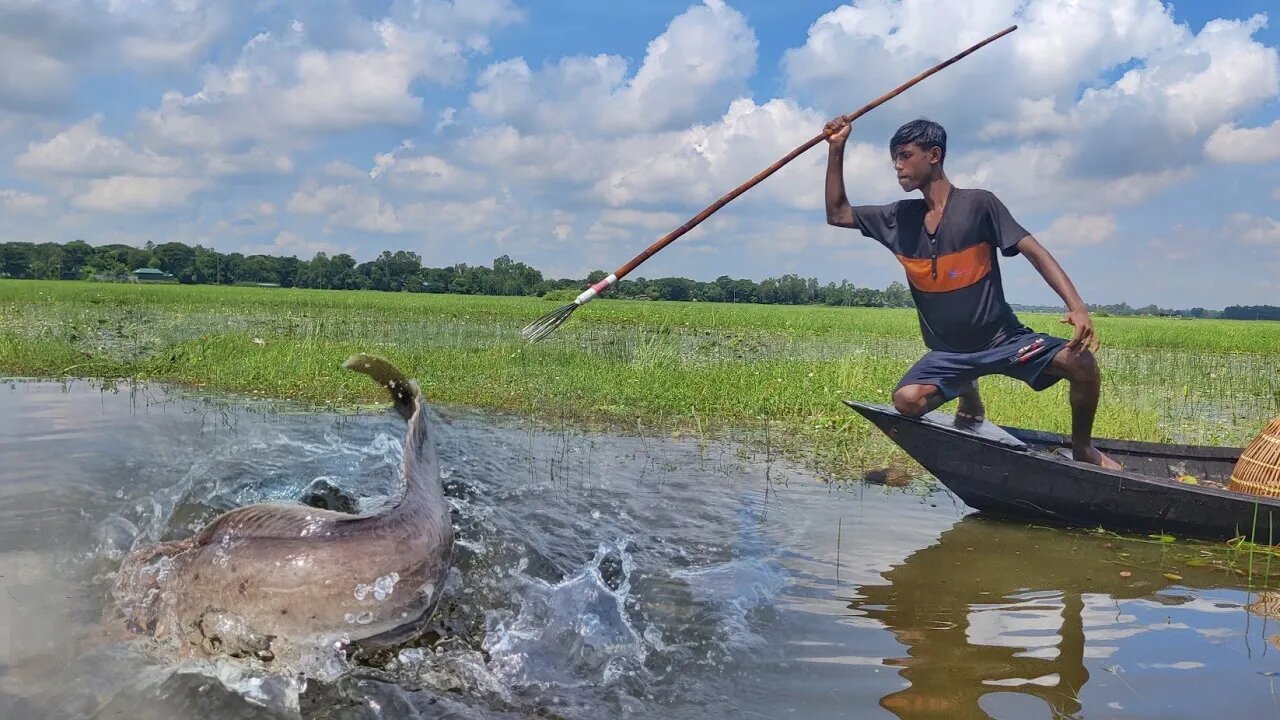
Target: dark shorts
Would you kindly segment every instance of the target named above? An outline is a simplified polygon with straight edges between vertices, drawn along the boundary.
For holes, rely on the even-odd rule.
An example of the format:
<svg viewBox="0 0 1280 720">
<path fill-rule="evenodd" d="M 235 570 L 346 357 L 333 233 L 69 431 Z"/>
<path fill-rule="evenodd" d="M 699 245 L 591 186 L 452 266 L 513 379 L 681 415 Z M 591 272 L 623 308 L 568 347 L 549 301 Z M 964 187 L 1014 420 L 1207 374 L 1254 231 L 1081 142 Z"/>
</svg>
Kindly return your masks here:
<svg viewBox="0 0 1280 720">
<path fill-rule="evenodd" d="M 955 353 L 931 350 L 910 368 L 897 387 L 915 384 L 932 385 L 938 387 L 946 402 L 955 399 L 974 380 L 982 376 L 1000 374 L 1021 380 L 1038 392 L 1048 388 L 1063 378 L 1046 372 L 1053 358 L 1066 344 L 1066 339 L 1025 330 L 1012 336 L 996 347 L 971 353 Z"/>
</svg>

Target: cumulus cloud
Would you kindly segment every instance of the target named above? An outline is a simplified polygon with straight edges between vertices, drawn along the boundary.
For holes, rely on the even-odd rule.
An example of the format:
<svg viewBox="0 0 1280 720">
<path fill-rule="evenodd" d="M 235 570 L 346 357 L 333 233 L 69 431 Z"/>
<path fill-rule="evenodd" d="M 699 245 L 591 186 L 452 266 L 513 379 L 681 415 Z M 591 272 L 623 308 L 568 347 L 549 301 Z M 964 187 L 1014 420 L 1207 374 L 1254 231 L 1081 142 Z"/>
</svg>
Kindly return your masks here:
<svg viewBox="0 0 1280 720">
<path fill-rule="evenodd" d="M 664 234 L 678 227 L 687 219 L 675 213 L 658 211 L 645 211 L 627 208 L 613 208 L 602 211 L 598 218 L 586 231 L 584 239 L 595 242 L 629 240 L 637 235 L 646 234 L 656 237 Z"/>
<path fill-rule="evenodd" d="M 185 166 L 181 159 L 133 149 L 120 139 L 104 136 L 101 131 L 102 115 L 95 115 L 40 143 L 31 143 L 25 152 L 15 159 L 14 166 L 19 170 L 38 175 L 73 177 L 98 177 L 110 175 L 170 175 L 179 172 Z"/>
<path fill-rule="evenodd" d="M 139 66 L 166 67 L 185 65 L 202 56 L 211 44 L 229 27 L 232 14 L 238 10 L 239 2 L 218 2 L 198 0 L 143 0 L 126 3 L 109 1 L 104 3 L 109 17 L 119 24 L 119 48 L 124 58 Z"/>
<path fill-rule="evenodd" d="M 773 100 L 760 106 L 744 98 L 734 102 L 716 123 L 696 126 L 682 132 L 658 136 L 619 149 L 607 174 L 592 188 L 595 195 L 613 206 L 635 203 L 670 202 L 706 206 L 814 136 L 824 121 L 820 115 L 786 100 Z M 825 144 L 796 159 L 751 190 L 750 203 L 765 198 L 792 208 L 815 210 L 822 206 L 822 170 L 825 160 Z M 886 151 L 856 142 L 846 147 L 847 182 L 866 197 L 885 197 L 892 181 Z"/>
<path fill-rule="evenodd" d="M 56 112 L 66 107 L 78 80 L 107 62 L 134 68 L 167 70 L 186 65 L 201 57 L 226 28 L 236 9 L 230 3 L 199 0 L 141 0 L 133 3 L 114 0 L 61 0 L 57 2 L 21 1 L 0 3 L 0 108 L 30 113 Z"/>
<path fill-rule="evenodd" d="M 290 213 L 326 216 L 331 227 L 378 233 L 402 233 L 406 227 L 399 217 L 395 208 L 371 189 L 352 184 L 305 187 L 298 190 L 291 198 L 287 208 Z"/>
<path fill-rule="evenodd" d="M 468 201 L 439 200 L 398 202 L 386 196 L 367 181 L 363 183 L 346 183 L 335 185 L 325 185 L 309 182 L 293 194 L 287 206 L 288 211 L 295 214 L 323 216 L 329 229 L 342 229 L 384 234 L 429 233 L 446 228 L 463 229 L 487 226 L 482 216 L 494 213 L 498 203 L 495 197 L 483 197 Z"/>
<path fill-rule="evenodd" d="M 348 163 L 340 161 L 330 161 L 323 169 L 322 174 L 329 177 L 347 179 L 364 179 L 368 177 L 367 173 Z"/>
<path fill-rule="evenodd" d="M 60 109 L 66 102 L 73 86 L 78 63 L 83 62 L 102 36 L 94 31 L 93 19 L 81 11 L 94 9 L 77 3 L 6 2 L 0 5 L 0 109 L 25 112 L 43 112 Z"/>
<path fill-rule="evenodd" d="M 744 182 L 816 134 L 823 124 L 822 116 L 779 98 L 759 106 L 749 99 L 735 100 L 718 120 L 683 130 L 634 135 L 624 142 L 563 132 L 527 135 L 508 125 L 468 138 L 462 152 L 472 162 L 523 182 L 571 190 L 586 202 L 616 207 L 673 204 L 685 209 L 700 209 Z M 734 208 L 766 202 L 810 210 L 822 207 L 822 169 L 826 153 L 825 144 L 796 159 L 751 190 L 749 196 L 735 201 Z M 848 183 L 864 197 L 884 201 L 901 195 L 890 170 L 887 151 L 861 142 L 847 146 Z"/>
<path fill-rule="evenodd" d="M 1010 150 L 988 150 L 975 152 L 965 159 L 963 169 L 951 171 L 951 178 L 960 186 L 989 188 L 1017 210 L 1035 212 L 1071 209 L 1084 210 L 1111 209 L 1138 204 L 1149 199 L 1167 188 L 1191 178 L 1194 173 L 1191 167 L 1133 173 L 1127 176 L 1108 178 L 1090 177 L 1074 172 L 1075 147 L 1069 139 L 1051 142 L 1024 144 Z"/>
<path fill-rule="evenodd" d="M 0 202 L 6 211 L 17 214 L 39 214 L 48 208 L 49 202 L 47 198 L 39 195 L 24 192 L 13 189 L 0 189 Z"/>
<path fill-rule="evenodd" d="M 811 28 L 806 45 L 788 52 L 784 61 L 790 90 L 830 113 L 847 112 L 852 98 L 871 98 L 886 90 L 880 83 L 926 68 L 999 27 L 1018 22 L 1019 30 L 896 98 L 892 111 L 870 115 L 854 134 L 869 132 L 885 140 L 901 120 L 924 114 L 944 123 L 953 134 L 957 161 L 977 152 L 988 169 L 1036 161 L 1041 185 L 1075 184 L 1081 199 L 1114 204 L 1117 188 L 1179 181 L 1198 160 L 1205 136 L 1224 122 L 1280 94 L 1280 60 L 1275 49 L 1254 39 L 1266 18 L 1209 21 L 1197 34 L 1173 20 L 1170 9 L 1157 0 L 1016 1 L 952 0 L 859 0 L 822 16 Z M 1146 190 L 1127 190 L 1120 196 L 1134 203 L 1150 195 Z M 1105 81 L 1106 73 L 1126 68 L 1116 81 Z M 1020 178 L 1004 183 L 1011 188 L 1022 186 Z"/>
<path fill-rule="evenodd" d="M 175 177 L 147 177 L 131 175 L 121 175 L 102 179 L 89 180 L 88 189 L 74 198 L 72 202 L 76 208 L 120 214 L 147 214 L 179 208 L 189 203 L 192 194 L 204 187 L 207 182 L 197 178 Z"/>
<path fill-rule="evenodd" d="M 343 245 L 326 240 L 315 239 L 295 232 L 286 230 L 278 233 L 270 243 L 252 244 L 242 247 L 240 251 L 246 255 L 258 254 L 281 257 L 292 256 L 309 259 L 322 252 L 330 256 L 343 253 L 354 256 L 357 252 L 356 247 Z"/>
<path fill-rule="evenodd" d="M 208 173 L 215 177 L 230 177 L 250 175 L 288 175 L 294 171 L 294 162 L 288 154 L 276 153 L 260 148 L 255 148 L 249 151 L 240 153 L 210 153 L 206 158 L 205 166 Z"/>
<path fill-rule="evenodd" d="M 396 3 L 390 16 L 371 21 L 352 21 L 358 28 L 349 32 L 356 47 L 327 48 L 316 45 L 303 22 L 295 20 L 287 31 L 259 33 L 245 44 L 236 62 L 228 67 L 212 67 L 205 72 L 201 89 L 193 93 L 166 92 L 158 108 L 140 113 L 140 120 L 153 143 L 169 147 L 231 149 L 251 143 L 296 143 L 298 134 L 334 132 L 381 124 L 410 124 L 419 120 L 426 105 L 416 88 L 416 83 L 450 84 L 464 76 L 468 54 L 488 49 L 485 31 L 516 20 L 521 16 L 507 0 L 488 0 L 474 4 L 442 2 Z"/>
<path fill-rule="evenodd" d="M 455 165 L 442 157 L 432 154 L 414 153 L 414 143 L 405 140 L 395 151 L 376 154 L 374 164 L 367 174 L 368 179 L 379 180 L 395 190 L 409 193 L 439 195 L 445 194 L 454 195 L 483 188 L 484 179 Z"/>
<path fill-rule="evenodd" d="M 1269 248 L 1280 252 L 1280 220 L 1268 217 L 1252 215 L 1248 213 L 1241 212 L 1228 215 L 1221 231 L 1224 237 L 1235 242 Z"/>
<path fill-rule="evenodd" d="M 1051 249 L 1066 249 L 1099 245 L 1107 242 L 1115 235 L 1117 223 L 1113 214 L 1085 214 L 1069 213 L 1059 217 L 1042 232 L 1036 233 L 1037 239 Z"/>
<path fill-rule="evenodd" d="M 721 112 L 730 101 L 746 92 L 746 82 L 755 71 L 757 40 L 742 14 L 718 0 L 708 0 L 674 18 L 665 31 L 649 44 L 644 61 L 633 77 L 627 77 L 627 60 L 615 55 L 565 57 L 534 72 L 521 57 L 492 64 L 482 73 L 470 101 L 473 108 L 524 133 L 587 127 L 594 134 L 621 135 L 635 132 L 672 130 Z"/>
<path fill-rule="evenodd" d="M 1233 123 L 1228 123 L 1219 127 L 1208 139 L 1205 145 L 1205 154 L 1210 160 L 1227 163 L 1270 163 L 1280 160 L 1280 119 L 1268 126 L 1255 128 L 1239 128 Z"/>
<path fill-rule="evenodd" d="M 904 0 L 890 3 L 883 0 L 857 0 L 821 16 L 810 28 L 806 45 L 787 52 L 783 61 L 790 89 L 830 112 L 847 112 L 851 107 L 949 56 L 996 30 L 1017 22 L 1020 29 L 895 99 L 894 115 L 912 115 L 947 107 L 947 120 L 958 128 L 978 128 L 995 116 L 1010 119 L 1027 98 L 1044 105 L 1044 97 L 1061 107 L 1077 95 L 1080 85 L 1117 66 L 1182 42 L 1186 33 L 1158 0 L 1083 0 L 1069 3 L 1052 0 Z"/>
<path fill-rule="evenodd" d="M 1156 0 L 1031 1 L 859 0 L 818 18 L 804 46 L 788 52 L 783 62 L 789 89 L 799 99 L 779 98 L 761 103 L 739 97 L 717 118 L 674 127 L 629 128 L 624 142 L 602 141 L 601 119 L 609 117 L 627 80 L 625 63 L 615 56 L 569 57 L 533 71 L 519 58 L 491 65 L 482 75 L 471 105 L 502 124 L 472 135 L 465 156 L 513 181 L 547 183 L 614 206 L 680 204 L 691 208 L 720 196 L 817 132 L 831 114 L 851 110 L 852 99 L 879 96 L 887 79 L 929 66 L 1003 25 L 1018 22 L 1020 30 L 895 99 L 892 112 L 874 113 L 858 123 L 845 162 L 851 197 L 872 203 L 902 197 L 888 169 L 886 137 L 903 118 L 947 109 L 940 119 L 953 131 L 952 174 L 962 184 L 990 187 L 1028 211 L 1097 210 L 1136 204 L 1194 175 L 1199 146 L 1214 128 L 1280 93 L 1277 52 L 1254 39 L 1264 19 L 1214 20 L 1196 34 L 1172 19 L 1171 10 Z M 738 203 L 772 203 L 798 209 L 821 209 L 821 148 L 793 162 Z M 702 21 L 716 17 L 710 4 L 696 9 Z M 732 67 L 724 66 L 722 88 L 734 83 Z M 1110 82 L 1101 78 L 1123 67 L 1128 69 Z"/>
</svg>

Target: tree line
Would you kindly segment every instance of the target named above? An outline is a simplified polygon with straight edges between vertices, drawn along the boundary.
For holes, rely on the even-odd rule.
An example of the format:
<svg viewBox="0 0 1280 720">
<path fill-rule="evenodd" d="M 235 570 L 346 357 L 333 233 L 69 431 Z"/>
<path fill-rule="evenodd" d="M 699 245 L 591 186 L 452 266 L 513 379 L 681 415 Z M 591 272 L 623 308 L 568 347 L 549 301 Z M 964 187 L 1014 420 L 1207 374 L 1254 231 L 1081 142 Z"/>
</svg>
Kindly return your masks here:
<svg viewBox="0 0 1280 720">
<path fill-rule="evenodd" d="M 549 293 L 574 294 L 607 275 L 603 270 L 594 271 L 585 278 L 545 278 L 541 272 L 504 254 L 487 267 L 462 263 L 443 267 L 425 267 L 419 254 L 406 251 L 384 251 L 371 261 L 359 263 L 350 255 L 317 253 L 311 260 L 258 254 L 221 253 L 213 249 L 173 242 L 135 247 L 119 244 L 94 246 L 80 239 L 65 244 L 12 242 L 0 244 L 0 277 L 36 279 L 126 280 L 139 268 L 154 268 L 170 275 L 173 281 L 185 284 L 255 285 L 264 284 L 303 288 L 524 296 L 543 296 Z M 914 306 L 910 293 L 902 282 L 894 282 L 887 289 L 861 288 L 845 282 L 820 285 L 816 279 L 790 274 L 757 281 L 722 276 L 709 283 L 680 277 L 623 279 L 605 297 L 659 300 L 900 307 Z"/>
<path fill-rule="evenodd" d="M 350 255 L 318 253 L 310 260 L 261 254 L 221 253 L 208 247 L 172 242 L 135 247 L 121 244 L 94 246 L 79 239 L 64 244 L 15 242 L 0 243 L 0 277 L 34 279 L 127 280 L 137 268 L 156 268 L 182 284 L 258 285 L 265 284 L 304 288 L 523 296 L 563 295 L 569 300 L 583 288 L 607 276 L 601 269 L 583 278 L 545 278 L 541 272 L 504 254 L 489 267 L 463 264 L 426 268 L 417 252 L 384 251 L 371 261 L 359 263 Z M 622 279 L 605 297 L 636 299 L 876 307 L 914 307 L 911 292 L 897 280 L 884 289 L 857 287 L 847 281 L 820 284 L 817 279 L 787 274 L 758 281 L 722 276 L 713 281 L 698 281 L 680 277 Z M 1259 320 L 1280 320 L 1280 306 L 1230 306 L 1221 311 L 1196 308 L 1177 310 L 1150 305 L 1136 308 L 1123 303 L 1090 306 L 1090 310 L 1101 315 L 1162 315 Z M 1025 306 L 1021 309 L 1056 311 L 1062 308 Z"/>
</svg>

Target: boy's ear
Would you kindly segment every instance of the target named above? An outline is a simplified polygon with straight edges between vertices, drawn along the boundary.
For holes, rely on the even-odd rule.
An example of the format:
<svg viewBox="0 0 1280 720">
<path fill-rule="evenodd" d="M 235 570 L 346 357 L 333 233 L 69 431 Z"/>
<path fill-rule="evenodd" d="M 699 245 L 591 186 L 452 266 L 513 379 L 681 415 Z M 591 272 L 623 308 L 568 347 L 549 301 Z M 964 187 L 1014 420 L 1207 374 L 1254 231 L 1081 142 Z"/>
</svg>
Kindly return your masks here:
<svg viewBox="0 0 1280 720">
<path fill-rule="evenodd" d="M 940 164 L 942 159 L 942 153 L 941 148 L 937 146 L 933 146 L 928 149 L 927 153 L 927 157 L 931 165 L 932 164 Z"/>
</svg>

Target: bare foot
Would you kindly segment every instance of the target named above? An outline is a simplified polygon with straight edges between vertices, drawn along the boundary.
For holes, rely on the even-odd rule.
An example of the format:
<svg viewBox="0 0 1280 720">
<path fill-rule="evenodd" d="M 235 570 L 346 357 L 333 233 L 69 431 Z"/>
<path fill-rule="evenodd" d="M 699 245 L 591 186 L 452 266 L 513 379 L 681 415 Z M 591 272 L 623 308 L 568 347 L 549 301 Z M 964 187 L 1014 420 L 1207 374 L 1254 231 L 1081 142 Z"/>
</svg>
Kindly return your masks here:
<svg viewBox="0 0 1280 720">
<path fill-rule="evenodd" d="M 955 414 L 955 424 L 959 427 L 974 427 L 982 424 L 985 419 L 985 408 L 980 398 L 966 394 L 959 397 L 957 410 Z"/>
<path fill-rule="evenodd" d="M 1073 450 L 1073 458 L 1077 461 L 1098 465 L 1106 469 L 1117 470 L 1123 469 L 1123 466 L 1115 461 L 1105 454 L 1090 445 L 1084 451 Z"/>
</svg>

